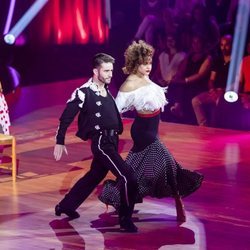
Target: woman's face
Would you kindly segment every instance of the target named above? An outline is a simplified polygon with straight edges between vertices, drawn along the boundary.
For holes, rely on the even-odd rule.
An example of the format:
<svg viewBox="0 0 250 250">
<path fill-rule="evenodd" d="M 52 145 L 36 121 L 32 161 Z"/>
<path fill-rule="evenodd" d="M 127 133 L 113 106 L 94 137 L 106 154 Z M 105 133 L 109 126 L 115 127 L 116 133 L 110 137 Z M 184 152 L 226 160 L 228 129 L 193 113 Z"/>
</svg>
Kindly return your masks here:
<svg viewBox="0 0 250 250">
<path fill-rule="evenodd" d="M 203 49 L 203 45 L 201 39 L 197 38 L 198 37 L 194 37 L 192 40 L 192 48 L 195 53 L 200 53 Z"/>
<path fill-rule="evenodd" d="M 152 58 L 148 59 L 144 64 L 140 64 L 137 70 L 137 74 L 138 73 L 143 76 L 149 76 L 150 73 L 152 69 Z"/>
<path fill-rule="evenodd" d="M 174 37 L 168 36 L 166 39 L 166 44 L 168 48 L 175 48 L 176 47 L 176 43 Z"/>
</svg>

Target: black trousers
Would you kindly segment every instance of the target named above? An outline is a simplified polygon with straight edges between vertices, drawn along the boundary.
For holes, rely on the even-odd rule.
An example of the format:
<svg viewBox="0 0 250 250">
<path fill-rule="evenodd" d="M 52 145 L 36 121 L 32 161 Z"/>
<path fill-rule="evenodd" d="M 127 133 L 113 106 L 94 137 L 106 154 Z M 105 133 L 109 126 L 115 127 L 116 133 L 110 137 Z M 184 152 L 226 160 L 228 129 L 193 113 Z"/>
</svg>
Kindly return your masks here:
<svg viewBox="0 0 250 250">
<path fill-rule="evenodd" d="M 105 177 L 109 170 L 119 179 L 120 179 L 122 184 L 121 191 L 121 199 L 120 216 L 132 216 L 133 209 L 135 201 L 135 196 L 137 192 L 137 184 L 135 175 L 133 169 L 128 166 L 119 154 L 118 151 L 118 137 L 117 133 L 109 133 L 105 132 L 101 132 L 93 136 L 92 139 L 91 149 L 93 154 L 93 159 L 90 170 L 81 178 L 80 178 L 65 196 L 59 204 L 63 209 L 76 210 L 92 192 L 97 186 Z"/>
</svg>

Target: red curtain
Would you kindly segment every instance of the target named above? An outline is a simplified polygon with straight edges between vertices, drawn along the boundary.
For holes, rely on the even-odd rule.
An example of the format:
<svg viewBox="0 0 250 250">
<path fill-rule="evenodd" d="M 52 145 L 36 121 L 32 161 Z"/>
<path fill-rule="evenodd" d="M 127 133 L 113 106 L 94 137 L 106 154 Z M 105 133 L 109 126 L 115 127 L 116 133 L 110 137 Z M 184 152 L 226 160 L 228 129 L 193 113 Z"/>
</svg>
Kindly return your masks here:
<svg viewBox="0 0 250 250">
<path fill-rule="evenodd" d="M 36 34 L 35 39 L 40 42 L 44 43 L 65 44 L 86 44 L 91 42 L 101 44 L 107 42 L 109 31 L 105 15 L 105 1 L 103 0 L 50 0 L 41 11 L 37 17 L 35 18 L 33 27 L 31 31 L 34 33 L 33 29 L 36 28 Z"/>
</svg>

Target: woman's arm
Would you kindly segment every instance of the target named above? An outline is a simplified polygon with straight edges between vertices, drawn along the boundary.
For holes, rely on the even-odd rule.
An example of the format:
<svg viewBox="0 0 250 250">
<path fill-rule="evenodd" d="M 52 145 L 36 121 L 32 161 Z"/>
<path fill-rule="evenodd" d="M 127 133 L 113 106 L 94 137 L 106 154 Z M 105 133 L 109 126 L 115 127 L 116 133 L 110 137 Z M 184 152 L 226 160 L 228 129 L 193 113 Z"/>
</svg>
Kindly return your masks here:
<svg viewBox="0 0 250 250">
<path fill-rule="evenodd" d="M 208 56 L 202 64 L 198 72 L 197 73 L 192 75 L 185 78 L 186 83 L 192 83 L 198 81 L 202 79 L 209 74 L 210 70 L 211 70 L 212 60 L 211 56 Z"/>
</svg>

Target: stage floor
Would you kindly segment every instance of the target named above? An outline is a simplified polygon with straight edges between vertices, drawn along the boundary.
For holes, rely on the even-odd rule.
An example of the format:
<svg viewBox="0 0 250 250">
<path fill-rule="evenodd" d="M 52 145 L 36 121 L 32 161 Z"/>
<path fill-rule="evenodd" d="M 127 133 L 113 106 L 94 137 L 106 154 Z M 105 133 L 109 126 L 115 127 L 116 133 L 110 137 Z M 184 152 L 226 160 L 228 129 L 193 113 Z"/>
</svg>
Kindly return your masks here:
<svg viewBox="0 0 250 250">
<path fill-rule="evenodd" d="M 83 142 L 75 137 L 76 123 L 72 124 L 68 131 L 66 142 L 68 153 L 57 163 L 53 158 L 53 149 L 55 142 L 55 133 L 58 123 L 58 119 L 71 92 L 82 83 L 82 79 L 77 80 L 25 87 L 10 96 L 5 97 L 9 104 L 10 114 L 12 122 L 12 134 L 16 136 L 17 141 L 18 175 L 16 184 L 13 184 L 10 174 L 0 169 L 0 249 L 9 250 L 48 250 L 56 249 L 73 250 L 84 249 L 97 250 L 101 249 L 110 250 L 150 250 L 163 249 L 200 250 L 213 249 L 238 250 L 249 249 L 250 243 L 250 222 L 249 218 L 250 196 L 250 133 L 242 131 L 218 129 L 171 123 L 160 123 L 160 138 L 170 150 L 178 162 L 186 168 L 196 170 L 204 174 L 205 178 L 202 187 L 192 195 L 184 199 L 187 216 L 187 221 L 181 224 L 176 221 L 175 206 L 172 198 L 158 199 L 146 198 L 142 204 L 137 204 L 133 218 L 139 229 L 139 233 L 120 233 L 117 221 L 117 216 L 110 206 L 107 212 L 105 207 L 97 198 L 100 186 L 79 208 L 80 218 L 70 221 L 64 217 L 54 217 L 54 207 L 72 185 L 77 180 L 88 171 L 92 157 L 88 142 Z M 120 152 L 124 158 L 132 146 L 129 131 L 133 119 L 124 119 L 125 130 L 121 137 L 120 146 Z M 110 173 L 107 178 L 113 177 Z"/>
</svg>

